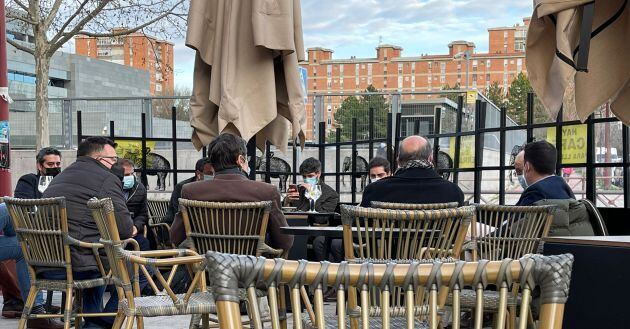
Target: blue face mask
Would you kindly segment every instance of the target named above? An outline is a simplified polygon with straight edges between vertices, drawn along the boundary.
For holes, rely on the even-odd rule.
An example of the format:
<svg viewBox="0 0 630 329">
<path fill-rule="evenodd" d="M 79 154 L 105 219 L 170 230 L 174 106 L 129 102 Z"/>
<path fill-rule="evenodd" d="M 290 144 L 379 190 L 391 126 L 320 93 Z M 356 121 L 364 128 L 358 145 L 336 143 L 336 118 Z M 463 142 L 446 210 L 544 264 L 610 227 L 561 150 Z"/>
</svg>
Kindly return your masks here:
<svg viewBox="0 0 630 329">
<path fill-rule="evenodd" d="M 134 187 L 135 183 L 135 177 L 132 175 L 128 175 L 130 176 L 124 176 L 122 181 L 123 183 L 123 189 L 128 190 Z"/>
<path fill-rule="evenodd" d="M 206 181 L 210 181 L 214 179 L 214 175 L 208 175 L 204 174 L 203 176 L 203 180 Z"/>
<path fill-rule="evenodd" d="M 524 190 L 527 189 L 528 185 L 523 175 L 517 175 L 517 178 L 520 184 Z"/>
<path fill-rule="evenodd" d="M 303 178 L 304 183 L 308 184 L 312 186 L 316 185 L 318 180 L 317 177 L 313 177 L 309 178 Z"/>
</svg>

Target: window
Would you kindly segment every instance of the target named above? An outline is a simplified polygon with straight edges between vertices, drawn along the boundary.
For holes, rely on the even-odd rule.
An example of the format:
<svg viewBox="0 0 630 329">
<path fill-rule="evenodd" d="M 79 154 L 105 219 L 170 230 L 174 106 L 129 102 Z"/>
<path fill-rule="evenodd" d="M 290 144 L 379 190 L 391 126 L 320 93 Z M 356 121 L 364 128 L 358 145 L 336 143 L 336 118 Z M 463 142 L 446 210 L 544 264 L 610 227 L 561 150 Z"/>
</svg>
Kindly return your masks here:
<svg viewBox="0 0 630 329">
<path fill-rule="evenodd" d="M 522 59 L 517 59 L 517 70 L 518 72 L 522 71 Z"/>
<path fill-rule="evenodd" d="M 331 88 L 332 86 L 332 82 L 329 78 L 327 81 L 327 88 Z"/>
<path fill-rule="evenodd" d="M 370 64 L 372 63 L 368 64 L 368 69 L 367 67 L 368 72 L 368 76 L 371 76 L 372 74 L 372 64 Z"/>
<path fill-rule="evenodd" d="M 416 68 L 415 62 L 411 64 L 412 72 L 412 74 L 415 74 L 415 66 Z"/>
<path fill-rule="evenodd" d="M 508 63 L 508 60 L 506 59 L 504 59 L 504 67 L 507 67 Z"/>
<path fill-rule="evenodd" d="M 432 79 L 431 80 L 431 76 L 426 77 L 428 78 L 428 83 L 431 83 Z"/>
<path fill-rule="evenodd" d="M 476 83 L 477 79 L 477 74 L 473 74 L 472 77 L 473 82 Z"/>
<path fill-rule="evenodd" d="M 398 66 L 398 73 L 399 75 L 403 73 L 403 67 L 402 63 L 399 63 Z"/>
<path fill-rule="evenodd" d="M 156 84 L 155 89 L 156 92 L 161 92 L 162 90 L 162 85 L 160 84 Z"/>
<path fill-rule="evenodd" d="M 443 74 L 440 78 L 440 83 L 445 83 L 445 77 Z"/>
<path fill-rule="evenodd" d="M 432 68 L 432 62 L 428 62 L 428 69 L 431 70 Z"/>
<path fill-rule="evenodd" d="M 332 65 L 327 65 L 327 77 L 331 77 L 332 73 Z"/>
<path fill-rule="evenodd" d="M 412 88 L 412 90 L 414 86 L 415 88 L 415 76 L 412 76 L 411 80 Z"/>
<path fill-rule="evenodd" d="M 473 68 L 476 68 L 478 64 L 478 61 L 477 60 L 473 60 Z"/>
<path fill-rule="evenodd" d="M 344 67 L 343 63 L 342 65 L 341 63 L 339 67 L 340 75 L 341 76 L 343 77 Z"/>
<path fill-rule="evenodd" d="M 486 74 L 486 80 L 489 84 L 490 82 L 490 74 Z"/>
<path fill-rule="evenodd" d="M 491 60 L 486 60 L 486 65 L 488 68 L 491 67 Z"/>
<path fill-rule="evenodd" d="M 443 75 L 445 72 L 446 67 L 446 63 L 444 62 L 440 62 L 440 70 Z"/>
<path fill-rule="evenodd" d="M 508 31 L 504 31 L 504 38 L 507 38 L 508 36 Z"/>
</svg>

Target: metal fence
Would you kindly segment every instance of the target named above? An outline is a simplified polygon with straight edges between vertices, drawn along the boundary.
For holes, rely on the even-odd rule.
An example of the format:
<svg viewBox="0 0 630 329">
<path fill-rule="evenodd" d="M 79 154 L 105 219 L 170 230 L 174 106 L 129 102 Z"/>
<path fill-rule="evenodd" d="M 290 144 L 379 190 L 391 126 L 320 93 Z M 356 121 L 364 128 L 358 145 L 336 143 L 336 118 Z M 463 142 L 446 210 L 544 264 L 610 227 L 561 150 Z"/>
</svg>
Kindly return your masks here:
<svg viewBox="0 0 630 329">
<path fill-rule="evenodd" d="M 309 155 L 321 160 L 323 179 L 342 194 L 342 202 L 355 203 L 359 200 L 367 174 L 364 164 L 377 154 L 384 155 L 394 166 L 399 142 L 409 135 L 422 134 L 434 144 L 434 158 L 449 158 L 448 167 L 439 167 L 442 173 L 460 186 L 470 202 L 513 204 L 522 191 L 513 174 L 513 155 L 520 145 L 533 140 L 545 139 L 555 144 L 558 150 L 557 172 L 564 176 L 578 198 L 584 197 L 596 202 L 598 206 L 629 207 L 630 196 L 628 127 L 623 125 L 605 108 L 598 110 L 583 123 L 560 113 L 555 121 L 547 119 L 533 94 L 527 95 L 526 114 L 516 115 L 507 109 L 499 109 L 482 95 L 472 104 L 465 102 L 465 91 L 453 91 L 402 93 L 372 93 L 309 95 L 308 113 L 315 119 L 307 131 L 311 137 L 302 151 L 290 142 L 288 154 L 282 154 L 269 144 L 264 154 L 256 150 L 252 140 L 248 145 L 252 177 L 277 184 L 284 190 L 287 180 L 297 184 L 299 163 Z M 194 170 L 189 160 L 185 166 L 180 155 L 186 151 L 196 158 L 203 155 L 195 152 L 190 141 L 191 129 L 184 115 L 187 98 L 65 99 L 51 101 L 51 140 L 57 146 L 74 147 L 86 136 L 107 135 L 118 141 L 135 141 L 141 149 L 140 171 L 145 182 L 147 175 L 170 173 L 173 186 L 184 173 L 190 175 Z M 33 100 L 18 100 L 11 106 L 12 146 L 33 146 L 26 142 L 35 137 L 14 135 L 24 120 L 25 131 L 33 135 L 33 104 Z M 148 148 L 170 158 L 168 169 L 152 167 L 147 157 Z M 24 119 L 15 113 L 32 115 L 30 119 Z"/>
</svg>

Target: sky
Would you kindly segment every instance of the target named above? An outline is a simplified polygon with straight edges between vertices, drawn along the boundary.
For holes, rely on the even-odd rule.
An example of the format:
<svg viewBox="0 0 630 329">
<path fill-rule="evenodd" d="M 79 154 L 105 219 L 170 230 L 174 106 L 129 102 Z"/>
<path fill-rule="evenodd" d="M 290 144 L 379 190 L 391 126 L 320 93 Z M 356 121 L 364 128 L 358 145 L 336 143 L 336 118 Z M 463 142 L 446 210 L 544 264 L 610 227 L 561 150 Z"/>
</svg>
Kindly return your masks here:
<svg viewBox="0 0 630 329">
<path fill-rule="evenodd" d="M 488 48 L 488 40 L 487 27 L 512 26 L 517 23 L 522 24 L 522 18 L 531 16 L 533 0 L 301 0 L 305 47 L 321 47 L 334 49 L 333 58 L 366 57 L 376 57 L 375 48 L 380 42 L 403 47 L 403 56 L 418 56 L 422 54 L 443 54 L 448 52 L 448 43 L 455 40 L 463 40 L 475 42 L 477 52 L 486 52 Z M 194 67 L 194 51 L 184 46 L 184 38 L 175 40 L 175 86 L 192 87 L 192 74 Z"/>
</svg>

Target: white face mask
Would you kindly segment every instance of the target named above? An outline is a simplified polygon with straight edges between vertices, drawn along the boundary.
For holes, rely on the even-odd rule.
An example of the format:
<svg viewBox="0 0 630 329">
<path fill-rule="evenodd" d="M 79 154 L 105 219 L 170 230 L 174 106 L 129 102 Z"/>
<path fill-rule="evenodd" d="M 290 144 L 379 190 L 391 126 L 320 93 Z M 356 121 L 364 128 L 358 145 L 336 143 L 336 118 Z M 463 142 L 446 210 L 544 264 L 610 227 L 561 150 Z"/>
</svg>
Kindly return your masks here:
<svg viewBox="0 0 630 329">
<path fill-rule="evenodd" d="M 377 178 L 372 178 L 370 179 L 371 183 L 373 183 L 378 181 L 382 178 L 375 177 Z"/>
<path fill-rule="evenodd" d="M 524 190 L 527 189 L 528 185 L 528 184 L 524 176 L 522 175 L 517 175 L 517 178 L 520 184 Z"/>
</svg>

